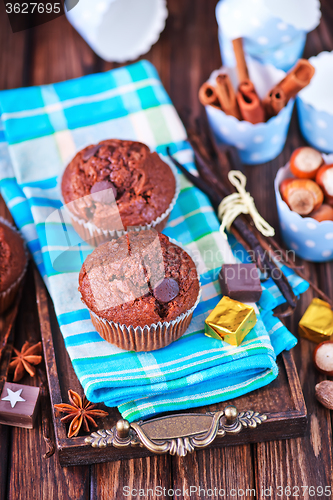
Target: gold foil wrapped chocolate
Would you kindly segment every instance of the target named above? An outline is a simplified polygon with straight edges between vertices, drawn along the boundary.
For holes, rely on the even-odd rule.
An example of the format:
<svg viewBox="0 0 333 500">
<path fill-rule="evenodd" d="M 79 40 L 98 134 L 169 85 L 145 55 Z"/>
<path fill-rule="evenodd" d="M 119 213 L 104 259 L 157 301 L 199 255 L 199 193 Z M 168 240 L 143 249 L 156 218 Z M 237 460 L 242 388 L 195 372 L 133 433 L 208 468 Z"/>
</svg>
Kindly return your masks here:
<svg viewBox="0 0 333 500">
<path fill-rule="evenodd" d="M 305 312 L 299 323 L 299 335 L 311 341 L 318 343 L 330 339 L 333 335 L 333 311 L 328 303 L 318 298 L 314 298 Z"/>
<path fill-rule="evenodd" d="M 211 312 L 205 321 L 205 335 L 222 340 L 234 346 L 238 346 L 254 326 L 257 320 L 255 312 L 253 307 L 244 304 L 224 296 L 221 300 Z"/>
</svg>

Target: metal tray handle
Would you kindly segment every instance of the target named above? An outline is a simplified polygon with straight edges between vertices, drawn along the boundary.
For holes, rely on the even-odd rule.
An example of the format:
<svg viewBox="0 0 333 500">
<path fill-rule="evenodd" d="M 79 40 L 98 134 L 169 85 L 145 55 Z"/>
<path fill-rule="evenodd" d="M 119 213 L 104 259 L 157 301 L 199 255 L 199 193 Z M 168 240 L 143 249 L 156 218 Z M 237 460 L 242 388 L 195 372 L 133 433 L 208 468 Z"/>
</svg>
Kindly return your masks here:
<svg viewBox="0 0 333 500">
<path fill-rule="evenodd" d="M 112 429 L 101 429 L 88 436 L 84 441 L 94 447 L 103 448 L 107 446 L 113 446 L 119 448 L 125 448 L 131 446 L 144 446 L 150 451 L 157 454 L 169 453 L 172 455 L 185 456 L 188 452 L 192 452 L 196 449 L 207 447 L 217 436 L 222 437 L 228 434 L 237 434 L 243 429 L 253 429 L 267 419 L 267 415 L 249 410 L 238 413 L 236 406 L 227 406 L 223 411 L 204 413 L 188 413 L 171 415 L 150 420 L 130 423 L 126 420 L 120 419 Z"/>
</svg>

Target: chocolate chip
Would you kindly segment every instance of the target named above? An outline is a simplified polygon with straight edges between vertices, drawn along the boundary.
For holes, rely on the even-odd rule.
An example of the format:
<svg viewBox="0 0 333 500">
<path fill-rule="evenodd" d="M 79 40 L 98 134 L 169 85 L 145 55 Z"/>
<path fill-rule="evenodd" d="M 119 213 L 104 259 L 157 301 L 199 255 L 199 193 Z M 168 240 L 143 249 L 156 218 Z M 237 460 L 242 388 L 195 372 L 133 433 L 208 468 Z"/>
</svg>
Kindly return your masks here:
<svg viewBox="0 0 333 500">
<path fill-rule="evenodd" d="M 100 148 L 102 146 L 98 145 L 96 145 L 91 147 L 84 152 L 82 156 L 83 161 L 88 161 L 91 157 L 95 155 Z"/>
<path fill-rule="evenodd" d="M 110 204 L 114 202 L 116 198 L 117 194 L 117 190 L 113 183 L 107 180 L 103 180 L 105 181 L 100 181 L 95 183 L 92 187 L 90 191 L 93 201 L 105 204 Z"/>
<path fill-rule="evenodd" d="M 153 291 L 154 296 L 158 301 L 163 303 L 167 303 L 174 299 L 179 293 L 179 287 L 177 281 L 171 278 L 164 278 L 160 283 L 156 285 Z"/>
</svg>

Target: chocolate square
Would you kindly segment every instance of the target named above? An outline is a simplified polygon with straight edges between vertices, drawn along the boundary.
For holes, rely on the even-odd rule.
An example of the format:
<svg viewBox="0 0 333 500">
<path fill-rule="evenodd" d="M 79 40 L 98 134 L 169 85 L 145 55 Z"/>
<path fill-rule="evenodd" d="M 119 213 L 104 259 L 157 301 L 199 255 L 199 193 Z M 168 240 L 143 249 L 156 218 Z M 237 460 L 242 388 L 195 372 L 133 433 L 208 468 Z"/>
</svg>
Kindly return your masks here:
<svg viewBox="0 0 333 500">
<path fill-rule="evenodd" d="M 36 417 L 40 391 L 39 387 L 37 387 L 5 382 L 0 398 L 0 423 L 13 426 L 28 428 L 33 428 Z"/>
<path fill-rule="evenodd" d="M 221 269 L 219 275 L 219 281 L 221 288 L 222 294 L 241 302 L 256 302 L 261 298 L 262 290 L 258 270 L 255 264 L 224 264 Z"/>
</svg>

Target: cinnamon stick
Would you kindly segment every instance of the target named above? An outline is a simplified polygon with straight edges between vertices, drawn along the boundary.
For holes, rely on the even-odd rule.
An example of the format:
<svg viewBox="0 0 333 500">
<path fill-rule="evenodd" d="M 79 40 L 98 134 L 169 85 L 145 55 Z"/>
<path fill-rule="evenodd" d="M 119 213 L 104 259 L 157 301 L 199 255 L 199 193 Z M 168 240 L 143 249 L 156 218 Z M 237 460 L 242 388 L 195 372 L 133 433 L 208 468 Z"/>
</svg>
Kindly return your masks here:
<svg viewBox="0 0 333 500">
<path fill-rule="evenodd" d="M 271 93 L 283 92 L 285 96 L 285 105 L 292 98 L 296 96 L 297 93 L 309 84 L 315 72 L 315 68 L 310 64 L 308 60 L 304 59 L 299 59 L 295 66 L 291 70 L 282 81 L 275 86 L 268 94 L 268 98 Z"/>
<path fill-rule="evenodd" d="M 201 103 L 205 106 L 207 105 L 211 105 L 219 107 L 219 102 L 216 91 L 214 86 L 208 82 L 206 82 L 200 87 L 199 92 L 199 99 Z"/>
<path fill-rule="evenodd" d="M 304 59 L 300 59 L 295 66 L 287 75 L 281 82 L 279 86 L 284 92 L 286 96 L 287 101 L 291 98 L 295 96 L 299 91 L 309 84 L 315 72 L 315 68 L 310 64 L 308 60 Z"/>
<path fill-rule="evenodd" d="M 247 80 L 249 80 L 249 75 L 243 48 L 243 42 L 242 38 L 237 38 L 239 39 L 234 39 L 232 42 L 235 56 L 239 81 L 241 83 Z"/>
<path fill-rule="evenodd" d="M 283 108 L 286 104 L 286 96 L 283 90 L 279 87 L 275 87 L 274 89 L 270 91 L 268 95 L 263 99 L 262 104 L 266 113 L 266 119 L 270 118 L 277 115 Z"/>
<path fill-rule="evenodd" d="M 221 74 L 216 77 L 216 93 L 221 107 L 225 114 L 233 116 L 240 120 L 241 120 L 241 116 L 237 102 L 236 94 L 230 79 L 227 74 Z"/>
<path fill-rule="evenodd" d="M 245 57 L 242 38 L 239 38 L 232 41 L 236 61 L 239 84 L 237 95 L 237 101 L 240 111 L 243 120 L 250 122 L 254 124 L 264 122 L 265 120 L 265 111 L 256 92 L 254 85 L 250 79 Z"/>
<path fill-rule="evenodd" d="M 240 83 L 237 94 L 237 100 L 241 115 L 243 119 L 253 124 L 260 123 L 265 121 L 265 111 L 262 105 L 256 92 L 253 84 L 249 79 Z"/>
</svg>

